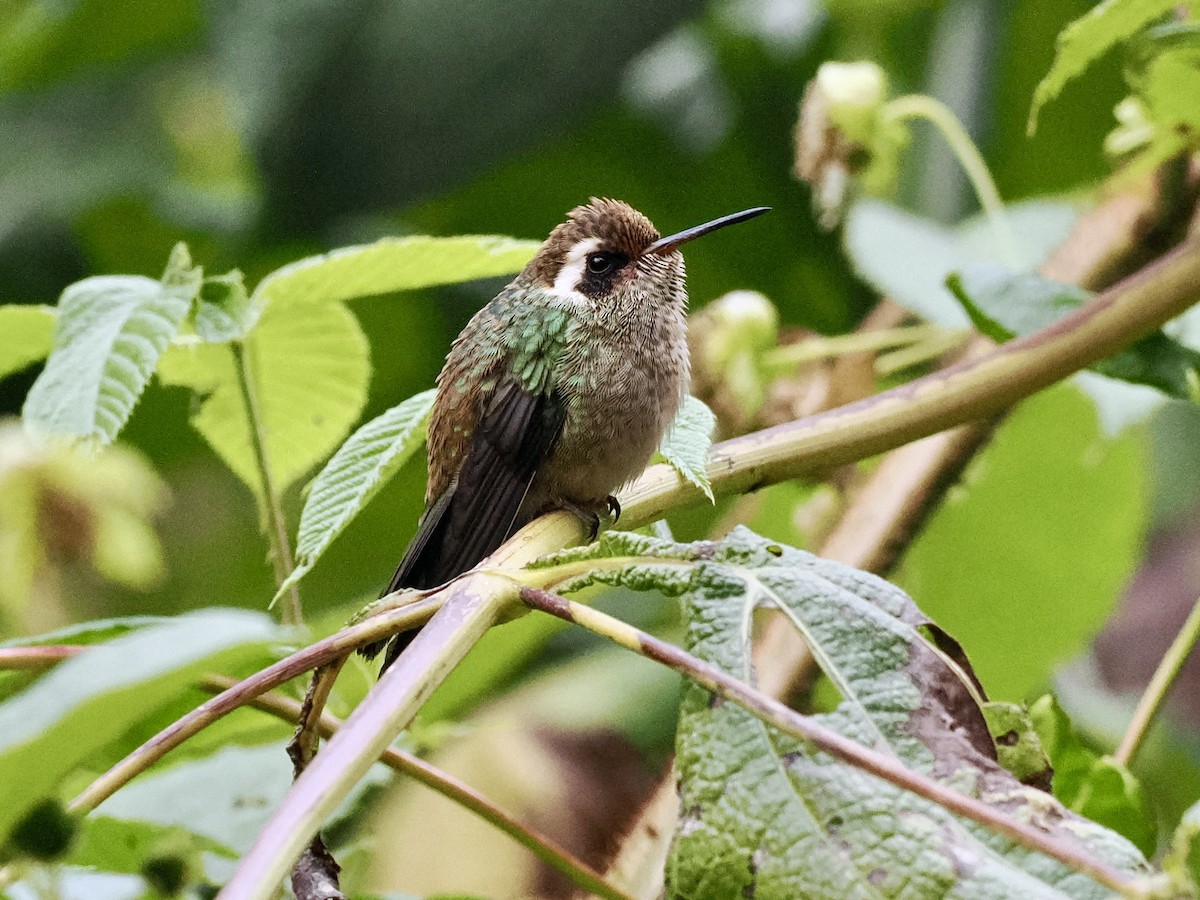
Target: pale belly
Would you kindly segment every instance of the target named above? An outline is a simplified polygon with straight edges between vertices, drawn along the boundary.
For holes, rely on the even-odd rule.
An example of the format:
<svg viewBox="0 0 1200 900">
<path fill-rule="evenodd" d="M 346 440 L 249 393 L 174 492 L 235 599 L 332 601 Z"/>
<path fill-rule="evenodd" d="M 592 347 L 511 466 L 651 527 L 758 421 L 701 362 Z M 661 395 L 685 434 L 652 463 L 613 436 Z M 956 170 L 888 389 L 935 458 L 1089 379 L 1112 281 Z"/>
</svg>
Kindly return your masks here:
<svg viewBox="0 0 1200 900">
<path fill-rule="evenodd" d="M 610 347 L 595 348 L 587 358 L 579 360 L 570 385 L 567 417 L 563 432 L 551 456 L 537 476 L 522 511 L 522 520 L 565 503 L 603 509 L 606 497 L 642 473 L 677 412 L 687 384 L 687 347 L 680 342 L 659 342 L 653 353 L 648 351 L 632 356 L 616 354 Z"/>
</svg>

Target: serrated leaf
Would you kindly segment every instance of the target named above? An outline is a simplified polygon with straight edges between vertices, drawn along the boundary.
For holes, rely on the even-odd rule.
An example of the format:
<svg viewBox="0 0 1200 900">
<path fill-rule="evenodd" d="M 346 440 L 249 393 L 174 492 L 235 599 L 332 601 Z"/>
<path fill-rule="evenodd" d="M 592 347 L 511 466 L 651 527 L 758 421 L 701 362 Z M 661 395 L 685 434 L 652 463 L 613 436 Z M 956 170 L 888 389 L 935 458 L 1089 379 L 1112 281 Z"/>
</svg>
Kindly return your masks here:
<svg viewBox="0 0 1200 900">
<path fill-rule="evenodd" d="M 260 414 L 266 455 L 276 490 L 281 492 L 320 461 L 345 437 L 364 406 L 370 373 L 368 344 L 354 315 L 341 303 L 268 306 L 244 344 Z M 164 383 L 190 387 L 203 398 L 190 420 L 221 458 L 260 498 L 262 491 L 233 349 L 225 344 L 173 345 L 162 359 L 159 374 Z"/>
<path fill-rule="evenodd" d="M 1068 808 L 1125 836 L 1147 854 L 1152 854 L 1156 848 L 1157 830 L 1154 812 L 1139 782 L 1126 767 L 1110 756 L 1099 754 L 1086 745 L 1076 732 L 1065 712 L 1052 695 L 1045 695 L 1029 707 L 1030 718 L 1049 757 L 1054 771 L 1052 783 L 1054 795 Z"/>
<path fill-rule="evenodd" d="M 0 704 L 0 765 L 5 803 L 0 804 L 0 840 L 25 813 L 52 793 L 61 780 L 94 757 L 97 752 L 193 684 L 200 674 L 261 653 L 266 645 L 277 637 L 277 630 L 266 616 L 242 611 L 213 609 L 184 615 L 162 625 L 152 625 L 64 661 L 28 689 Z"/>
<path fill-rule="evenodd" d="M 658 451 L 669 464 L 684 478 L 703 492 L 710 502 L 715 502 L 707 472 L 708 456 L 716 423 L 715 416 L 706 404 L 694 396 L 686 395 L 679 411 L 663 439 Z"/>
<path fill-rule="evenodd" d="M 382 239 L 371 244 L 345 248 L 297 261 L 271 273 L 256 288 L 252 297 L 262 304 L 324 303 L 509 274 L 519 271 L 532 257 L 540 245 L 536 242 L 496 236 L 462 236 L 448 237 L 412 236 Z"/>
<path fill-rule="evenodd" d="M 946 283 L 980 330 L 998 342 L 1045 328 L 1086 303 L 1095 295 L 1081 288 L 1052 281 L 1034 273 L 1012 275 L 995 267 L 974 266 L 950 277 Z M 1200 353 L 1157 331 L 1111 357 L 1089 367 L 1100 374 L 1129 382 L 1153 387 L 1172 397 L 1189 400 L 1192 374 L 1200 370 Z"/>
<path fill-rule="evenodd" d="M 53 307 L 38 305 L 6 305 L 0 307 L 0 370 L 0 379 L 22 370 L 46 357 L 51 350 L 57 313 Z"/>
<path fill-rule="evenodd" d="M 67 287 L 59 301 L 53 348 L 46 365 L 28 394 L 22 413 L 27 426 L 40 433 L 95 439 L 104 445 L 112 441 L 126 422 L 170 340 L 176 335 L 200 287 L 201 275 L 176 249 L 162 281 L 138 276 L 94 276 Z"/>
<path fill-rule="evenodd" d="M 682 813 L 668 865 L 668 896 L 694 899 L 739 897 L 876 898 L 883 896 L 1108 897 L 1107 889 L 1049 859 L 949 814 L 946 810 L 812 750 L 804 743 L 772 730 L 742 708 L 688 682 L 685 688 L 676 748 Z M 648 557 L 617 568 L 599 566 L 567 587 L 598 581 L 683 596 L 689 652 L 752 684 L 754 679 L 749 651 L 755 607 L 779 608 L 799 631 L 843 699 L 834 713 L 819 718 L 832 728 L 986 802 L 999 802 L 1016 817 L 1033 817 L 1055 837 L 1081 846 L 1120 870 L 1142 873 L 1146 861 L 1120 836 L 1069 814 L 1043 793 L 1021 785 L 996 764 L 968 671 L 954 661 L 953 644 L 935 648 L 922 634 L 931 624 L 902 591 L 874 576 L 771 542 L 739 527 L 725 541 L 672 544 L 641 536 L 617 535 L 556 559 L 636 555 Z"/>
<path fill-rule="evenodd" d="M 436 391 L 432 389 L 413 396 L 360 427 L 333 456 L 313 482 L 301 514 L 297 540 L 296 567 L 279 589 L 273 602 L 310 571 L 323 552 L 407 460 L 423 445 Z"/>
<path fill-rule="evenodd" d="M 1031 135 L 1035 132 L 1039 113 L 1042 107 L 1059 95 L 1065 85 L 1081 74 L 1093 63 L 1119 43 L 1132 36 L 1146 25 L 1170 12 L 1177 4 L 1177 0 L 1104 0 L 1084 15 L 1067 25 L 1058 36 L 1055 59 L 1050 69 L 1035 89 L 1026 130 Z"/>
</svg>

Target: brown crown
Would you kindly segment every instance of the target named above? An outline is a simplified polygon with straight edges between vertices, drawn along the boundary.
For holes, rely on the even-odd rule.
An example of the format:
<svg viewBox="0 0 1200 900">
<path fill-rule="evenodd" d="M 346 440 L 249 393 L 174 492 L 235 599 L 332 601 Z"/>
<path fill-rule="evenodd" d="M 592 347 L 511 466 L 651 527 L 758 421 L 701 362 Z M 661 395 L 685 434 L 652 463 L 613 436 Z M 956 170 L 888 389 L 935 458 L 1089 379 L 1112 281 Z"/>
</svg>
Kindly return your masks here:
<svg viewBox="0 0 1200 900">
<path fill-rule="evenodd" d="M 599 238 L 601 248 L 621 251 L 636 258 L 651 244 L 660 238 L 660 234 L 646 216 L 622 201 L 603 198 L 591 198 L 589 204 L 578 206 L 569 212 L 567 220 L 554 229 L 527 268 L 525 274 L 545 284 L 553 282 L 569 249 L 583 239 Z"/>
</svg>

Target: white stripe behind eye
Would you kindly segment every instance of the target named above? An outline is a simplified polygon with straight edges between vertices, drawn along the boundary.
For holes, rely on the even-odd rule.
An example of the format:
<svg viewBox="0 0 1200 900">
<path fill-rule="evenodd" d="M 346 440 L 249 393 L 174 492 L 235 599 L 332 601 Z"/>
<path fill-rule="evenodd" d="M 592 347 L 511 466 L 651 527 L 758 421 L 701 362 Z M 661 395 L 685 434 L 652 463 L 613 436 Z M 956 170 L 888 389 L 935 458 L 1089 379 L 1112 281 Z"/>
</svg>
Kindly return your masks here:
<svg viewBox="0 0 1200 900">
<path fill-rule="evenodd" d="M 600 243 L 599 239 L 594 237 L 580 240 L 570 248 L 556 277 L 552 289 L 555 294 L 573 299 L 586 300 L 577 289 L 582 280 L 587 256 L 597 248 Z"/>
</svg>

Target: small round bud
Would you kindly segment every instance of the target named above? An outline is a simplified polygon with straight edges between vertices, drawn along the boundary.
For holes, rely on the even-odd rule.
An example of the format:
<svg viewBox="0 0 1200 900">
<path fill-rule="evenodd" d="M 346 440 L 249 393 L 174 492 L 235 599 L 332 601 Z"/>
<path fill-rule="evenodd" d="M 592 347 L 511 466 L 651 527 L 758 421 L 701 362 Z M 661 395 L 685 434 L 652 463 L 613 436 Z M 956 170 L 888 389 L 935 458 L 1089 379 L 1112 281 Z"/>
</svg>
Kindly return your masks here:
<svg viewBox="0 0 1200 900">
<path fill-rule="evenodd" d="M 869 62 L 842 63 L 829 61 L 819 68 L 815 79 L 816 89 L 822 96 L 830 124 L 840 130 L 846 141 L 867 146 L 872 143 L 879 115 L 887 98 L 888 86 L 886 75 L 878 65 Z"/>
<path fill-rule="evenodd" d="M 850 189 L 856 179 L 864 182 L 868 190 L 889 191 L 895 179 L 898 156 L 909 137 L 902 123 L 890 120 L 887 113 L 889 83 L 883 70 L 872 62 L 839 63 L 829 62 L 822 65 L 806 89 L 795 134 L 795 175 L 812 186 L 820 223 L 828 229 L 837 224 L 847 203 Z"/>
</svg>

